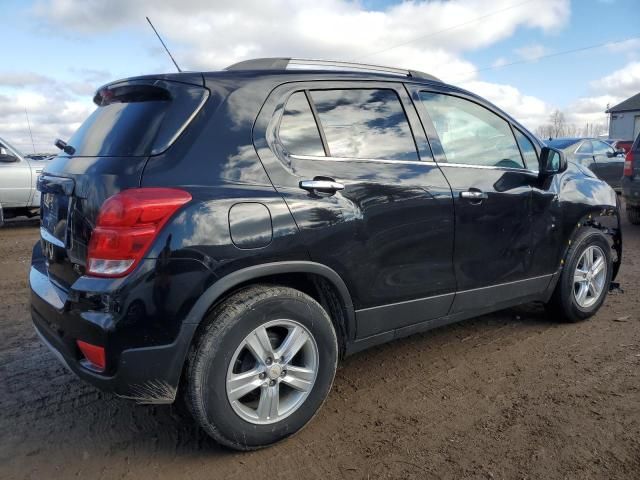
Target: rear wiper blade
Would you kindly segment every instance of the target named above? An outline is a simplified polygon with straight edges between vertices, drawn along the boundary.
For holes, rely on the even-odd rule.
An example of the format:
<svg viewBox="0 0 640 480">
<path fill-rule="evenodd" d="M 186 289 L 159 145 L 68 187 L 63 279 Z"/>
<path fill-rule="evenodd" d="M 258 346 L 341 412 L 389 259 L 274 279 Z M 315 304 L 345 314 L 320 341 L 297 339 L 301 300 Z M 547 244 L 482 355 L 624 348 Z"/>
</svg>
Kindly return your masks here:
<svg viewBox="0 0 640 480">
<path fill-rule="evenodd" d="M 75 148 L 70 145 L 68 145 L 64 140 L 57 138 L 54 144 L 55 146 L 69 155 L 73 155 L 76 151 Z"/>
</svg>

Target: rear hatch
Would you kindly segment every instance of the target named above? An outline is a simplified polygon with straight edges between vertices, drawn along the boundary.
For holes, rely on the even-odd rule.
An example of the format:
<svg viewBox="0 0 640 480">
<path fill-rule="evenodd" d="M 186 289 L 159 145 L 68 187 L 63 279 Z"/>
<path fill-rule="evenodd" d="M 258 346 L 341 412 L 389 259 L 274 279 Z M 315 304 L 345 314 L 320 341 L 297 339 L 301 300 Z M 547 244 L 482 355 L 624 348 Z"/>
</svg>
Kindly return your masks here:
<svg viewBox="0 0 640 480">
<path fill-rule="evenodd" d="M 98 90 L 94 98 L 97 108 L 84 122 L 69 140 L 67 150 L 48 163 L 37 184 L 41 194 L 41 243 L 50 279 L 66 290 L 85 270 L 88 244 L 101 206 L 107 198 L 123 190 L 140 186 L 142 173 L 148 159 L 167 150 L 185 129 L 207 100 L 209 91 L 204 87 L 201 75 L 185 74 L 177 81 L 161 78 L 142 78 L 112 83 Z"/>
</svg>

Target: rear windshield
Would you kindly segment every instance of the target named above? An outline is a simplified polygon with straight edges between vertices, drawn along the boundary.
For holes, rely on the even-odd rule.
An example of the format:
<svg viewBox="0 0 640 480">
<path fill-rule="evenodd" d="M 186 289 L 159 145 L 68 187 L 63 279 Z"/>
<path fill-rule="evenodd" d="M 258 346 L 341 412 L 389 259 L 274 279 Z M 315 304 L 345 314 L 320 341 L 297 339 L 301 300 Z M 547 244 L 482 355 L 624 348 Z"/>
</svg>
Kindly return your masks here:
<svg viewBox="0 0 640 480">
<path fill-rule="evenodd" d="M 73 156 L 147 156 L 161 153 L 169 147 L 184 129 L 207 98 L 208 90 L 199 86 L 157 80 L 152 82 L 128 82 L 112 85 L 99 91 L 93 99 L 98 106 L 67 142 L 74 150 Z"/>
<path fill-rule="evenodd" d="M 554 139 L 556 140 L 551 140 L 544 142 L 548 145 L 546 146 L 552 147 L 558 149 L 564 149 L 572 145 L 576 144 L 579 140 L 573 139 Z"/>
</svg>

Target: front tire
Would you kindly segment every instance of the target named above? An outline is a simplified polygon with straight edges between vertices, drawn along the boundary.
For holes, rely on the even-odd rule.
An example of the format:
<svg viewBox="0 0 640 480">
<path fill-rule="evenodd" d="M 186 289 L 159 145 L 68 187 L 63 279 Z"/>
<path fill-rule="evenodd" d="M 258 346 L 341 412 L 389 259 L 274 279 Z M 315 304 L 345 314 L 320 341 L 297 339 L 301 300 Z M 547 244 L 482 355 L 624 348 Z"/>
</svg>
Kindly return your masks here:
<svg viewBox="0 0 640 480">
<path fill-rule="evenodd" d="M 599 310 L 605 299 L 608 291 L 612 273 L 612 260 L 611 249 L 607 239 L 603 233 L 596 229 L 587 227 L 583 227 L 578 233 L 567 253 L 564 267 L 551 299 L 547 305 L 547 309 L 554 318 L 564 321 L 573 322 L 584 320 L 592 316 Z"/>
<path fill-rule="evenodd" d="M 256 285 L 237 292 L 217 307 L 207 319 L 208 323 L 196 341 L 188 361 L 184 394 L 186 403 L 194 418 L 206 432 L 221 444 L 239 450 L 251 450 L 267 446 L 291 436 L 305 426 L 314 416 L 326 398 L 333 382 L 338 358 L 337 338 L 331 321 L 325 310 L 313 299 L 300 291 L 280 286 Z"/>
</svg>

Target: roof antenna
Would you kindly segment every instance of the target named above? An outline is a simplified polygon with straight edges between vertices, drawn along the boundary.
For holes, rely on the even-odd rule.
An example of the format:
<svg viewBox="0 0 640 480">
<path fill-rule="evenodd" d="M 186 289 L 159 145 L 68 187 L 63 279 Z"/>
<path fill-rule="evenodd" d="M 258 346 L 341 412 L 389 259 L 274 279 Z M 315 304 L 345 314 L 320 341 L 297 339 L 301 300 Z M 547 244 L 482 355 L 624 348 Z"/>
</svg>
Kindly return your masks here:
<svg viewBox="0 0 640 480">
<path fill-rule="evenodd" d="M 182 72 L 182 71 L 171 54 L 169 50 L 157 31 L 156 29 L 149 18 L 150 17 L 145 17 L 148 22 L 156 35 L 164 48 L 174 64 L 178 72 Z"/>
</svg>

